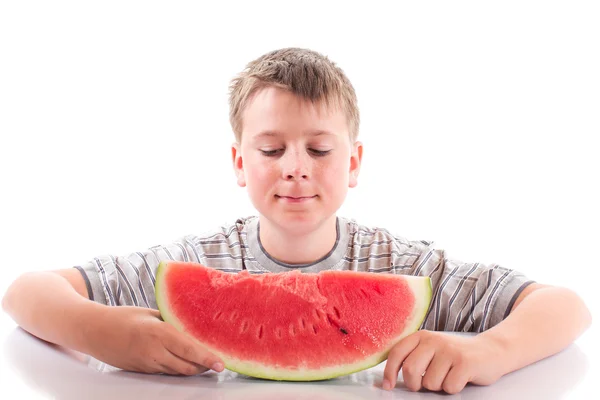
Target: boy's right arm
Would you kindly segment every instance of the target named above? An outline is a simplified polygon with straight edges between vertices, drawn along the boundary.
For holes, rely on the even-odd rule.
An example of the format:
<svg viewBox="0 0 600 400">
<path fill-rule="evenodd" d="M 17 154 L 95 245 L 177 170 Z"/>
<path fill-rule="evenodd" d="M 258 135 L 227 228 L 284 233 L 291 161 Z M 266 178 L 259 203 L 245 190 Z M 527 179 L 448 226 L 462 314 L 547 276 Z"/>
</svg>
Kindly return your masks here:
<svg viewBox="0 0 600 400">
<path fill-rule="evenodd" d="M 49 272 L 31 272 L 23 274 L 12 283 L 2 300 L 2 307 L 23 329 L 44 340 L 88 354 L 115 367 L 137 372 L 194 375 L 205 371 L 209 368 L 219 371 L 223 369 L 221 360 L 206 350 L 190 337 L 178 331 L 171 325 L 162 321 L 157 310 L 128 306 L 110 307 L 89 300 L 86 285 L 79 271 L 74 268 Z"/>
</svg>

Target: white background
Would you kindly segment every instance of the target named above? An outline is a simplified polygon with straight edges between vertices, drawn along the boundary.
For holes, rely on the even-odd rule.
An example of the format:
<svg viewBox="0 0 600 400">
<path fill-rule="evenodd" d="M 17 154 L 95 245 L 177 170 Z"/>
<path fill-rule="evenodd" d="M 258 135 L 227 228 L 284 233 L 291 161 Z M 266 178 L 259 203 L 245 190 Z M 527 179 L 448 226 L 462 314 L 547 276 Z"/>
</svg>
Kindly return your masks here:
<svg viewBox="0 0 600 400">
<path fill-rule="evenodd" d="M 600 7 L 593 1 L 416 2 L 411 4 L 303 1 L 293 7 L 284 1 L 232 3 L 130 1 L 3 2 L 0 6 L 0 203 L 1 293 L 23 271 L 68 268 L 105 253 L 124 254 L 174 240 L 185 234 L 199 234 L 255 213 L 245 191 L 236 184 L 230 158 L 233 135 L 228 120 L 228 82 L 252 60 L 266 52 L 283 47 L 307 47 L 325 54 L 346 72 L 358 94 L 362 122 L 359 138 L 366 146 L 358 188 L 352 189 L 339 213 L 367 225 L 384 227 L 402 237 L 435 241 L 449 257 L 466 262 L 495 263 L 520 270 L 539 282 L 566 286 L 576 290 L 598 316 L 597 280 L 600 263 L 599 161 L 596 137 L 600 132 Z"/>
<path fill-rule="evenodd" d="M 5 1 L 0 3 L 0 297 L 17 276 L 25 271 L 70 268 L 103 253 L 124 254 L 171 241 L 185 234 L 199 234 L 255 213 L 244 190 L 236 185 L 229 155 L 233 136 L 228 120 L 227 93 L 229 82 L 248 62 L 269 51 L 284 47 L 307 47 L 323 53 L 343 68 L 357 90 L 362 121 L 359 138 L 366 146 L 358 188 L 352 189 L 339 214 L 411 239 L 433 240 L 452 258 L 466 262 L 495 263 L 520 270 L 536 281 L 573 288 L 584 298 L 598 323 L 600 303 L 597 289 L 600 263 L 599 161 L 600 99 L 600 7 L 596 1 L 413 2 L 249 1 L 245 3 L 129 1 Z M 594 345 L 594 326 L 578 341 L 588 352 Z M 0 322 L 7 330 L 13 323 L 4 313 Z"/>
</svg>

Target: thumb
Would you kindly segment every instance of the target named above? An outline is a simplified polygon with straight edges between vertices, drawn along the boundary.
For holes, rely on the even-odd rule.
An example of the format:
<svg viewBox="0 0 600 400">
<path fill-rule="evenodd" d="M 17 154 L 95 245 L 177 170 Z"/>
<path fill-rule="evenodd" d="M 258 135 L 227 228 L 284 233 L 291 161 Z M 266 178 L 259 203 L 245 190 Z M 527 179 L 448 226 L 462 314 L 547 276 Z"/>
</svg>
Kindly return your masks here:
<svg viewBox="0 0 600 400">
<path fill-rule="evenodd" d="M 151 309 L 150 310 L 150 315 L 153 317 L 160 319 L 162 321 L 164 321 L 159 310 Z"/>
</svg>

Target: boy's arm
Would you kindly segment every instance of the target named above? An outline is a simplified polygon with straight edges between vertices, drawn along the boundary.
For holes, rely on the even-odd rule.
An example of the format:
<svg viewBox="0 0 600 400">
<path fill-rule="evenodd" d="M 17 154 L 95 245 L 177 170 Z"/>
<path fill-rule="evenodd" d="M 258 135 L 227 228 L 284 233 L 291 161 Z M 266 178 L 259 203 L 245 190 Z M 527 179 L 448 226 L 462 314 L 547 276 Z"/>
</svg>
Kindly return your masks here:
<svg viewBox="0 0 600 400">
<path fill-rule="evenodd" d="M 459 393 L 469 381 L 478 385 L 489 385 L 506 374 L 561 351 L 571 343 L 591 325 L 591 314 L 581 299 L 570 289 L 532 284 L 520 294 L 508 317 L 492 328 L 474 337 L 460 337 L 431 331 L 421 330 L 403 339 L 390 351 L 384 373 L 383 388 L 389 390 L 395 386 L 400 368 L 402 368 L 405 385 L 411 390 L 416 391 L 424 388 L 435 391 L 443 390 L 449 393 Z"/>
<path fill-rule="evenodd" d="M 508 317 L 498 325 L 480 334 L 480 338 L 497 343 L 504 350 L 501 362 L 503 375 L 559 352 L 565 348 L 584 332 L 591 324 L 592 317 L 588 309 L 578 295 L 569 289 L 549 286 L 532 284 L 522 292 L 514 305 Z"/>
<path fill-rule="evenodd" d="M 83 332 L 83 319 L 88 318 L 94 319 L 100 308 L 105 307 L 87 300 L 87 289 L 80 272 L 74 269 L 68 270 L 62 270 L 55 273 L 47 271 L 26 273 L 17 278 L 9 288 L 2 299 L 2 307 L 23 329 L 44 340 L 79 351 L 85 352 L 88 350 Z"/>
<path fill-rule="evenodd" d="M 36 336 L 50 342 L 88 354 L 115 367 L 138 372 L 192 375 L 203 372 L 210 368 L 219 372 L 223 370 L 222 360 L 209 352 L 188 336 L 178 331 L 171 325 L 162 321 L 157 310 L 140 307 L 123 306 L 117 307 L 106 306 L 89 300 L 81 294 L 87 294 L 87 290 L 78 270 L 73 269 L 74 273 L 63 269 L 60 274 L 51 272 L 34 272 L 23 274 L 13 282 L 2 299 L 2 307 L 21 327 Z"/>
</svg>

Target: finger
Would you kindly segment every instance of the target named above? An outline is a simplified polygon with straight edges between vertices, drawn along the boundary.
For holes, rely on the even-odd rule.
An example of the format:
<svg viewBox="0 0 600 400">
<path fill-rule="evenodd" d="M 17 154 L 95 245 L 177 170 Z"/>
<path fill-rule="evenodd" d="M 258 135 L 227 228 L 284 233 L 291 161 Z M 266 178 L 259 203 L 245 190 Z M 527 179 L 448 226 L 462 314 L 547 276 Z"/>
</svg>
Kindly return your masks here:
<svg viewBox="0 0 600 400">
<path fill-rule="evenodd" d="M 419 391 L 422 387 L 422 379 L 431 361 L 435 355 L 435 348 L 427 346 L 422 346 L 416 348 L 405 360 L 402 366 L 402 372 L 405 385 L 412 391 Z"/>
<path fill-rule="evenodd" d="M 425 374 L 422 379 L 422 384 L 426 389 L 434 391 L 442 391 L 442 385 L 452 365 L 452 361 L 449 357 L 445 356 L 441 353 L 436 353 L 426 370 Z"/>
<path fill-rule="evenodd" d="M 160 365 L 160 370 L 156 371 L 159 373 L 170 375 L 183 375 L 169 367 L 164 365 Z"/>
<path fill-rule="evenodd" d="M 207 350 L 186 335 L 176 331 L 167 337 L 166 343 L 163 343 L 169 351 L 178 357 L 189 362 L 201 365 L 205 367 L 219 372 L 223 370 L 223 361 L 218 357 Z"/>
<path fill-rule="evenodd" d="M 161 363 L 165 372 L 172 375 L 185 375 L 190 376 L 199 374 L 207 371 L 209 369 L 204 366 L 192 363 L 177 356 L 167 351 L 164 358 Z"/>
<path fill-rule="evenodd" d="M 467 383 L 469 382 L 470 378 L 467 371 L 464 367 L 453 365 L 450 369 L 443 382 L 442 387 L 444 391 L 450 394 L 455 394 L 463 390 Z"/>
<path fill-rule="evenodd" d="M 162 321 L 163 321 L 160 311 L 154 309 L 148 308 L 143 310 L 148 313 L 150 316 L 158 319 Z"/>
<path fill-rule="evenodd" d="M 420 336 L 417 334 L 412 334 L 403 339 L 393 347 L 388 355 L 384 372 L 384 379 L 383 388 L 388 390 L 396 386 L 398 374 L 403 361 L 418 345 L 420 341 Z"/>
<path fill-rule="evenodd" d="M 161 313 L 158 310 L 157 312 L 153 314 L 153 316 L 163 322 L 164 322 L 164 320 Z"/>
<path fill-rule="evenodd" d="M 130 367 L 125 367 L 126 370 L 150 374 L 160 374 L 177 375 L 181 375 L 186 371 L 181 370 L 181 372 L 174 369 L 169 365 L 169 361 L 170 357 L 177 357 L 167 350 L 168 349 L 163 348 L 160 355 L 156 354 L 149 359 L 146 359 L 144 364 L 140 365 L 134 365 Z"/>
</svg>

